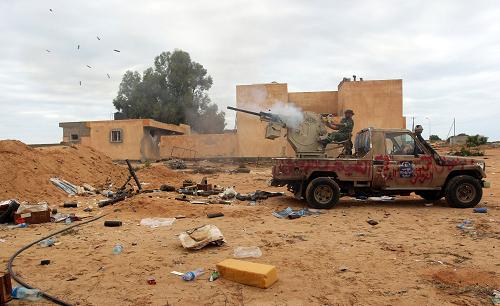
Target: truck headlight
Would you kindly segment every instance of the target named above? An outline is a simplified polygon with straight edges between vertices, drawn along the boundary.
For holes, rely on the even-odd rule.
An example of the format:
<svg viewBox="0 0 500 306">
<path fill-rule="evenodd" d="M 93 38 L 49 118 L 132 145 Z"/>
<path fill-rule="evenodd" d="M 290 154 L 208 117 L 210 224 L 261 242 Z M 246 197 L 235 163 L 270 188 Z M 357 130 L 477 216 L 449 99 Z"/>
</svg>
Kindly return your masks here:
<svg viewBox="0 0 500 306">
<path fill-rule="evenodd" d="M 480 167 L 484 172 L 485 170 L 485 163 L 483 162 L 476 162 L 476 165 Z"/>
</svg>

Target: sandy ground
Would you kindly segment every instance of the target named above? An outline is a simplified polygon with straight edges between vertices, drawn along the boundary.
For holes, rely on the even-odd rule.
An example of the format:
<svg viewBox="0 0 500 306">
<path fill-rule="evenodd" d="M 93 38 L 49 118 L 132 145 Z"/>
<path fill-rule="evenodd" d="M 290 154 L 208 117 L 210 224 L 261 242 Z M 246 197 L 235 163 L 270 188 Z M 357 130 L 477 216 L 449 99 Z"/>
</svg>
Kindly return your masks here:
<svg viewBox="0 0 500 306">
<path fill-rule="evenodd" d="M 431 206 L 416 196 L 398 197 L 396 202 L 361 202 L 351 198 L 343 198 L 337 206 L 321 215 L 292 220 L 275 218 L 271 213 L 289 206 L 295 209 L 303 208 L 305 203 L 294 199 L 288 192 L 285 197 L 268 199 L 252 207 L 246 202 L 235 201 L 232 205 L 196 205 L 175 200 L 176 193 L 143 194 L 110 207 L 94 210 L 90 215 L 108 214 L 104 218 L 57 237 L 59 245 L 48 248 L 35 246 L 23 253 L 15 262 L 15 269 L 27 282 L 69 302 L 81 305 L 490 305 L 491 289 L 500 289 L 500 203 L 500 149 L 487 150 L 486 159 L 488 178 L 492 183 L 492 189 L 485 189 L 483 199 L 479 205 L 489 209 L 487 214 L 476 214 L 470 209 L 451 209 L 443 199 Z M 185 282 L 169 272 L 174 270 L 183 272 L 199 268 L 214 269 L 216 263 L 233 256 L 233 249 L 238 246 L 260 246 L 263 256 L 249 261 L 276 265 L 280 280 L 268 289 L 258 289 L 222 279 L 210 283 L 204 275 L 193 282 Z M 42 224 L 23 229 L 0 229 L 0 264 L 5 266 L 8 258 L 20 247 L 53 231 L 64 228 L 65 224 Z M 243 193 L 261 189 L 275 191 L 285 190 L 266 186 L 271 176 L 270 166 L 251 166 L 251 174 L 208 174 L 209 183 L 226 186 L 236 186 L 236 190 Z M 214 224 L 220 228 L 227 241 L 223 247 L 208 247 L 198 251 L 185 251 L 176 237 L 181 231 L 204 224 Z M 151 183 L 148 187 L 166 183 L 180 184 L 184 178 L 201 179 L 203 175 L 178 172 L 173 175 L 160 164 L 139 172 L 140 181 Z M 148 217 L 172 217 L 183 214 L 188 218 L 177 220 L 172 226 L 153 229 L 139 225 L 140 219 Z M 455 227 L 465 219 L 472 220 L 475 229 L 465 232 Z M 119 228 L 103 227 L 103 221 L 117 219 L 125 223 Z M 83 216 L 82 208 L 96 201 L 91 198 L 79 198 L 83 207 L 72 210 Z M 120 255 L 112 255 L 112 247 L 118 243 L 125 247 Z M 223 218 L 207 219 L 206 213 L 224 212 Z M 373 227 L 365 222 L 370 217 L 380 222 Z M 148 285 L 146 281 L 151 275 L 156 279 L 157 285 Z M 51 259 L 51 265 L 40 266 L 40 259 Z"/>
</svg>

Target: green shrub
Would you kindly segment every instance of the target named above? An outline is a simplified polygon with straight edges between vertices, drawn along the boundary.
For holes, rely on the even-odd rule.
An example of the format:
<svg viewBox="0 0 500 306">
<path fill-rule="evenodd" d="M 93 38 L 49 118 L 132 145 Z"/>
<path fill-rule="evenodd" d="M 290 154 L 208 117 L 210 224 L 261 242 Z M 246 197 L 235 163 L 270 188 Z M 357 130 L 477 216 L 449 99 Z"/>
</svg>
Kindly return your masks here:
<svg viewBox="0 0 500 306">
<path fill-rule="evenodd" d="M 486 144 L 488 139 L 489 138 L 481 135 L 475 135 L 473 136 L 468 136 L 466 142 L 466 146 L 469 147 L 475 147 Z"/>
</svg>

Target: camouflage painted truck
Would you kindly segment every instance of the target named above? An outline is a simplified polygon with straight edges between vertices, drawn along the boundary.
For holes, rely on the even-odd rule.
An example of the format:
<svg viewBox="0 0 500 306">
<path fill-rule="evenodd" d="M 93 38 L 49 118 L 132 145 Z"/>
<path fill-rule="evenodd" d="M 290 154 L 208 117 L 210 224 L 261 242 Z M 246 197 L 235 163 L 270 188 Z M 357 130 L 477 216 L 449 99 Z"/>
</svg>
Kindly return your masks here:
<svg viewBox="0 0 500 306">
<path fill-rule="evenodd" d="M 361 131 L 356 135 L 354 143 L 354 153 L 347 155 L 345 150 L 351 146 L 341 143 L 330 144 L 326 148 L 318 143 L 319 136 L 324 135 L 326 131 L 320 115 L 310 112 L 305 112 L 302 124 L 296 128 L 287 127 L 286 119 L 270 113 L 254 113 L 243 110 L 234 109 L 260 116 L 262 120 L 267 121 L 266 138 L 273 139 L 279 136 L 281 127 L 287 129 L 287 139 L 297 154 L 295 158 L 274 158 L 271 186 L 285 186 L 298 198 L 306 199 L 309 206 L 316 208 L 332 208 L 342 196 L 354 196 L 409 195 L 413 192 L 426 200 L 435 201 L 444 197 L 452 207 L 466 208 L 473 207 L 479 203 L 482 197 L 482 188 L 489 188 L 489 182 L 485 181 L 485 161 L 453 156 L 441 156 L 428 144 L 419 140 L 411 131 L 403 129 L 388 129 L 368 128 Z M 341 153 L 333 149 L 341 147 Z"/>
</svg>

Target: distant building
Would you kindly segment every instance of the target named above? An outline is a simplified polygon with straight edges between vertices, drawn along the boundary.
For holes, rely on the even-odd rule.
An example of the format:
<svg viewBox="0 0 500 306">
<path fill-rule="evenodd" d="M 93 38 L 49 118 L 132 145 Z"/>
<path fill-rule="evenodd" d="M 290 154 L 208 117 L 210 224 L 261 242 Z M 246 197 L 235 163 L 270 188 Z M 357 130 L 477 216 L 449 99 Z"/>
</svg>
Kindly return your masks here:
<svg viewBox="0 0 500 306">
<path fill-rule="evenodd" d="M 460 134 L 458 135 L 449 137 L 447 140 L 447 142 L 452 146 L 456 146 L 454 145 L 460 146 L 462 146 L 466 145 L 467 140 L 469 136 L 466 134 Z"/>
<path fill-rule="evenodd" d="M 126 159 L 137 160 L 156 160 L 161 158 L 159 145 L 161 136 L 170 135 L 190 135 L 190 126 L 182 124 L 180 125 L 166 124 L 150 119 L 126 119 L 124 120 L 90 121 L 78 122 L 65 122 L 59 123 L 59 127 L 63 128 L 63 143 L 76 143 L 89 146 L 104 153 L 115 160 L 122 160 Z"/>
</svg>

